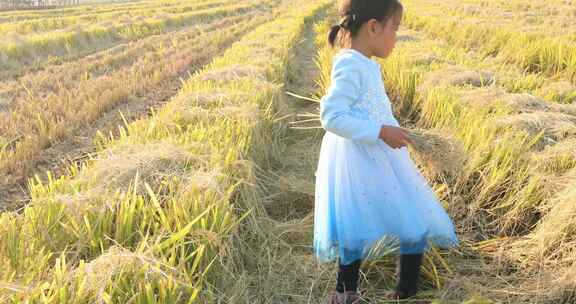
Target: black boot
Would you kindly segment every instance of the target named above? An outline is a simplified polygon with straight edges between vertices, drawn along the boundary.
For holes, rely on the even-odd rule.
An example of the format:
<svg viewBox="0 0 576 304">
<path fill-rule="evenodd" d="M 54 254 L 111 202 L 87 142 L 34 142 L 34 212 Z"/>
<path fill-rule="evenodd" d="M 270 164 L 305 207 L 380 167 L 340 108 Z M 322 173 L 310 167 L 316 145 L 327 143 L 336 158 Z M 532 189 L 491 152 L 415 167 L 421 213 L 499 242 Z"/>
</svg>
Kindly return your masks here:
<svg viewBox="0 0 576 304">
<path fill-rule="evenodd" d="M 401 299 L 407 298 L 416 294 L 417 292 L 417 286 L 422 262 L 423 254 L 401 254 L 398 260 L 399 266 L 398 282 L 396 287 L 396 291 L 401 295 Z"/>
<path fill-rule="evenodd" d="M 339 263 L 339 269 L 337 277 L 337 284 L 336 289 L 338 292 L 351 291 L 356 292 L 357 288 L 359 276 L 359 271 L 362 261 L 359 259 L 347 265 L 343 265 Z"/>
</svg>

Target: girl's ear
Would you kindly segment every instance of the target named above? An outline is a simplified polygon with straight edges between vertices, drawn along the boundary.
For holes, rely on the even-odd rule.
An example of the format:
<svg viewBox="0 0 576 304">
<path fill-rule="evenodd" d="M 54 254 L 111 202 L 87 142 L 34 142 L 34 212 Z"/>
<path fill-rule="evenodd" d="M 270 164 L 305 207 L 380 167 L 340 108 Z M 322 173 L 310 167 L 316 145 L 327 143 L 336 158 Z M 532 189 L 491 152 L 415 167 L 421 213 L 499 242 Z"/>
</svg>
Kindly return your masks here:
<svg viewBox="0 0 576 304">
<path fill-rule="evenodd" d="M 373 36 L 378 34 L 381 29 L 381 25 L 379 21 L 378 20 L 373 18 L 368 21 L 367 22 L 367 29 L 370 34 L 371 35 Z"/>
</svg>

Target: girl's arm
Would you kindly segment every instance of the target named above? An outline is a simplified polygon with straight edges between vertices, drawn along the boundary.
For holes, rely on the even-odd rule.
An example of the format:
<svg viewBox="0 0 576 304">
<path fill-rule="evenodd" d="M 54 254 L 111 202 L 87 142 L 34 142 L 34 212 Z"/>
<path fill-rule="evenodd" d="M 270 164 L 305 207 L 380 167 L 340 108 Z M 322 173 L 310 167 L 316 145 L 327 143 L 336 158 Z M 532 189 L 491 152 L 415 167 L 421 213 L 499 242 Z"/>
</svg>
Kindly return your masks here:
<svg viewBox="0 0 576 304">
<path fill-rule="evenodd" d="M 355 117 L 349 114 L 351 105 L 360 97 L 361 89 L 361 73 L 360 66 L 352 58 L 346 57 L 338 57 L 335 61 L 332 70 L 331 83 L 325 95 L 321 98 L 320 107 L 320 119 L 322 127 L 328 131 L 349 139 L 369 143 L 375 143 L 379 141 L 379 136 L 381 125 L 371 120 L 366 120 Z"/>
</svg>

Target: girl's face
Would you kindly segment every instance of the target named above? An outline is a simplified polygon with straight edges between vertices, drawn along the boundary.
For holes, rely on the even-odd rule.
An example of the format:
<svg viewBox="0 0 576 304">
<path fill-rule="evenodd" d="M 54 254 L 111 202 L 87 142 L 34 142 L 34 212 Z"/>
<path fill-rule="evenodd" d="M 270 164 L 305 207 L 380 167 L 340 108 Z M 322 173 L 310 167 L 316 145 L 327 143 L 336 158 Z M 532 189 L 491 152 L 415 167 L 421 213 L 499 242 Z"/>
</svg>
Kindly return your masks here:
<svg viewBox="0 0 576 304">
<path fill-rule="evenodd" d="M 369 31 L 371 38 L 371 48 L 375 56 L 382 58 L 388 57 L 394 48 L 396 40 L 396 31 L 398 30 L 402 16 L 402 10 L 399 10 L 394 16 L 389 18 L 385 21 L 381 22 L 375 19 L 371 20 L 369 23 Z"/>
</svg>

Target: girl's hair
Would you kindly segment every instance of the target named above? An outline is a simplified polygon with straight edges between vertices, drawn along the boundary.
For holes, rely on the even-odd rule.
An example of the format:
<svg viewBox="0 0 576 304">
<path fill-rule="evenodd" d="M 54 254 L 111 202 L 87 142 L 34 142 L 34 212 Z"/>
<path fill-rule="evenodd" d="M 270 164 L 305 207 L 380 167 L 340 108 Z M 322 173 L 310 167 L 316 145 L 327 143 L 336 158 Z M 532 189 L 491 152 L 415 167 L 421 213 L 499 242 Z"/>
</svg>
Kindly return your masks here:
<svg viewBox="0 0 576 304">
<path fill-rule="evenodd" d="M 339 12 L 341 18 L 339 23 L 332 26 L 328 36 L 328 42 L 333 47 L 336 39 L 341 29 L 349 33 L 350 37 L 354 37 L 356 35 L 362 24 L 374 18 L 381 22 L 386 20 L 398 12 L 402 10 L 403 7 L 399 0 L 341 0 Z"/>
</svg>

